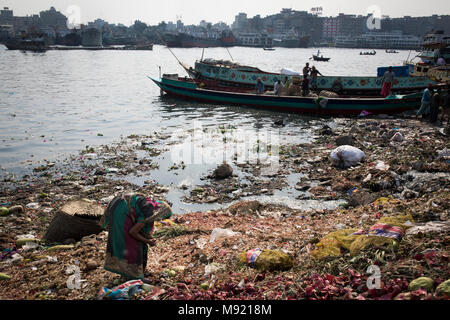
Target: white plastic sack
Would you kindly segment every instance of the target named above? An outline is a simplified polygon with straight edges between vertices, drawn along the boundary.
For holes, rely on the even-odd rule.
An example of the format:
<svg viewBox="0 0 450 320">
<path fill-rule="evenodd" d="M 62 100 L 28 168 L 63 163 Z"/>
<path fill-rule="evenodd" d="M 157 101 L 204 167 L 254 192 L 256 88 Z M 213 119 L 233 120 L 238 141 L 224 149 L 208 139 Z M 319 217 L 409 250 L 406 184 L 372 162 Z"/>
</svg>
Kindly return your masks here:
<svg viewBox="0 0 450 320">
<path fill-rule="evenodd" d="M 233 236 L 240 235 L 240 233 L 238 232 L 234 232 L 231 230 L 227 229 L 215 228 L 212 232 L 210 238 L 210 243 L 211 243 L 218 239 L 233 237 Z"/>
<path fill-rule="evenodd" d="M 408 229 L 406 232 L 407 235 L 416 235 L 420 233 L 428 234 L 431 233 L 447 232 L 450 231 L 450 221 L 433 221 L 425 224 L 421 224 Z"/>
<path fill-rule="evenodd" d="M 391 141 L 398 142 L 403 142 L 403 135 L 399 132 L 398 132 L 392 137 Z"/>
<path fill-rule="evenodd" d="M 224 266 L 222 264 L 216 263 L 212 263 L 205 266 L 205 276 L 208 276 L 217 273 L 219 271 L 224 269 Z"/>
<path fill-rule="evenodd" d="M 342 165 L 346 168 L 353 166 L 365 160 L 365 153 L 361 150 L 355 147 L 347 145 L 345 145 L 337 148 L 332 151 L 330 156 L 334 164 L 338 166 Z"/>
</svg>

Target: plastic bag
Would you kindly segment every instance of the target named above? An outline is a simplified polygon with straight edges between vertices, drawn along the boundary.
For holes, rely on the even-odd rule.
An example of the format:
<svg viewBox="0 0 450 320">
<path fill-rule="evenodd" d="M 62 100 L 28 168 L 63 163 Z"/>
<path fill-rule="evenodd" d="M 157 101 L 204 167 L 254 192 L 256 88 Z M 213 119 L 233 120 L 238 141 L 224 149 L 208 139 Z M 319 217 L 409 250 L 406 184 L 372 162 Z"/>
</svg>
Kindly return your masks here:
<svg viewBox="0 0 450 320">
<path fill-rule="evenodd" d="M 142 291 L 143 282 L 140 280 L 132 280 L 113 288 L 114 289 L 102 288 L 96 297 L 100 300 L 104 299 L 109 300 L 126 300 L 130 299 L 134 295 Z"/>
<path fill-rule="evenodd" d="M 343 166 L 344 168 L 348 168 L 357 164 L 360 162 L 364 161 L 366 157 L 364 152 L 357 148 L 348 145 L 344 145 L 337 148 L 332 151 L 330 156 L 335 166 Z"/>
<path fill-rule="evenodd" d="M 225 267 L 223 265 L 216 263 L 212 263 L 205 266 L 205 276 L 208 276 L 217 273 L 219 271 L 224 269 Z"/>
<path fill-rule="evenodd" d="M 212 232 L 210 238 L 210 243 L 214 242 L 216 240 L 224 238 L 228 238 L 241 234 L 238 232 L 234 232 L 231 230 L 227 229 L 215 228 Z"/>
<path fill-rule="evenodd" d="M 294 261 L 292 257 L 285 253 L 277 250 L 268 250 L 254 249 L 242 253 L 239 257 L 240 262 L 251 266 L 261 271 L 285 271 L 290 269 L 294 266 Z"/>
</svg>

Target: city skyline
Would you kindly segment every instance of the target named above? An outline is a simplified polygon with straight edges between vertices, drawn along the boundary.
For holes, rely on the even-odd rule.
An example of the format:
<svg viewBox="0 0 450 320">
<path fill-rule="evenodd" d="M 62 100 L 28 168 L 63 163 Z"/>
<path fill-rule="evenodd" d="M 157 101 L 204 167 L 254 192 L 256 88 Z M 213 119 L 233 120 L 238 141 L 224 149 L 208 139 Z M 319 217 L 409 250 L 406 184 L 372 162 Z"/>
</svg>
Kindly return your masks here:
<svg viewBox="0 0 450 320">
<path fill-rule="evenodd" d="M 48 10 L 52 5 L 57 10 L 70 17 L 73 12 L 73 6 L 78 6 L 80 10 L 79 17 L 81 23 L 86 23 L 99 18 L 112 23 L 128 25 L 132 25 L 136 19 L 151 25 L 155 25 L 163 21 L 168 22 L 180 19 L 186 24 L 198 24 L 202 19 L 213 23 L 222 22 L 232 24 L 236 15 L 240 12 L 247 13 L 249 18 L 259 14 L 263 17 L 278 13 L 284 8 L 289 8 L 299 11 L 309 11 L 314 7 L 323 7 L 323 16 L 336 16 L 340 13 L 362 15 L 366 15 L 374 10 L 373 8 L 379 8 L 379 14 L 392 17 L 413 16 L 430 16 L 434 14 L 445 15 L 450 13 L 450 5 L 448 1 L 442 0 L 429 1 L 425 3 L 417 1 L 414 6 L 406 5 L 407 1 L 396 1 L 393 6 L 392 1 L 384 0 L 375 1 L 371 0 L 365 1 L 350 0 L 341 2 L 309 0 L 305 1 L 281 0 L 275 3 L 271 1 L 244 1 L 230 0 L 226 3 L 216 2 L 211 6 L 211 1 L 199 0 L 188 2 L 180 0 L 170 0 L 160 4 L 155 8 L 154 1 L 129 0 L 126 4 L 118 0 L 98 0 L 94 1 L 80 0 L 38 0 L 31 2 L 27 0 L 0 0 L 0 7 L 8 7 L 13 10 L 15 15 L 22 16 L 37 14 L 41 11 Z"/>
</svg>

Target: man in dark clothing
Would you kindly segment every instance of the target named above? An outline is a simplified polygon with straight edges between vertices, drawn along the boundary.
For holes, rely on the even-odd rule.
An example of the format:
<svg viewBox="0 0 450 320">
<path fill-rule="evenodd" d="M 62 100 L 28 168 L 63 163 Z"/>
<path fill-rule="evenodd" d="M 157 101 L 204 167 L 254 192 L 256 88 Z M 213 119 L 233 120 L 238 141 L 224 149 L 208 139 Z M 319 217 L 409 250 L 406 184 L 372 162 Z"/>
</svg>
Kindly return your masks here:
<svg viewBox="0 0 450 320">
<path fill-rule="evenodd" d="M 441 93 L 440 87 L 439 89 L 437 89 L 436 93 L 433 94 L 431 102 L 430 115 L 430 121 L 431 123 L 435 123 L 437 121 L 438 117 L 440 103 L 441 97 L 440 93 Z"/>
<path fill-rule="evenodd" d="M 302 82 L 302 95 L 305 96 L 309 93 L 309 80 L 307 75 L 305 76 L 304 77 L 304 78 Z"/>
</svg>

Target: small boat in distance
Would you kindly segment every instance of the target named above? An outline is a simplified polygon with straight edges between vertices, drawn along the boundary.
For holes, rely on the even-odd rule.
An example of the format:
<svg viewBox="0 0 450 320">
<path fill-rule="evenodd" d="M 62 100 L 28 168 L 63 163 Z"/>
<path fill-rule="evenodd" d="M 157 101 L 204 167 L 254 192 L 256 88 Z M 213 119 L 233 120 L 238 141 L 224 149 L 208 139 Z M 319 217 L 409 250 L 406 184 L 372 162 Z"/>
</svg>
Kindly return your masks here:
<svg viewBox="0 0 450 320">
<path fill-rule="evenodd" d="M 322 56 L 324 55 L 319 56 L 320 54 L 320 49 L 315 56 L 314 53 L 312 59 L 315 61 L 327 62 L 332 58 L 326 58 Z"/>
<path fill-rule="evenodd" d="M 376 51 L 374 50 L 371 52 L 366 52 L 362 53 L 364 52 L 360 52 L 360 55 L 376 55 Z"/>
<path fill-rule="evenodd" d="M 257 94 L 252 90 L 246 90 L 239 88 L 220 87 L 218 80 L 216 88 L 210 85 L 206 88 L 202 88 L 201 82 L 198 86 L 197 81 L 186 77 L 181 79 L 176 73 L 172 75 L 163 75 L 162 79 L 158 80 L 149 77 L 162 91 L 170 95 L 192 101 L 200 101 L 218 104 L 224 104 L 235 105 L 243 107 L 252 107 L 258 109 L 267 109 L 282 112 L 286 112 L 326 116 L 331 115 L 335 116 L 354 115 L 359 115 L 363 111 L 375 114 L 390 114 L 403 112 L 412 109 L 417 108 L 420 104 L 421 94 L 419 93 L 403 96 L 392 96 L 387 98 L 375 97 L 342 97 L 334 98 L 314 97 L 292 96 L 280 96 L 267 93 L 263 94 Z"/>
<path fill-rule="evenodd" d="M 263 50 L 268 51 L 275 51 L 275 49 L 273 48 L 268 48 L 264 47 Z"/>
<path fill-rule="evenodd" d="M 398 51 L 394 50 L 387 50 L 384 52 L 388 53 L 392 53 L 395 54 L 400 53 Z"/>
</svg>

